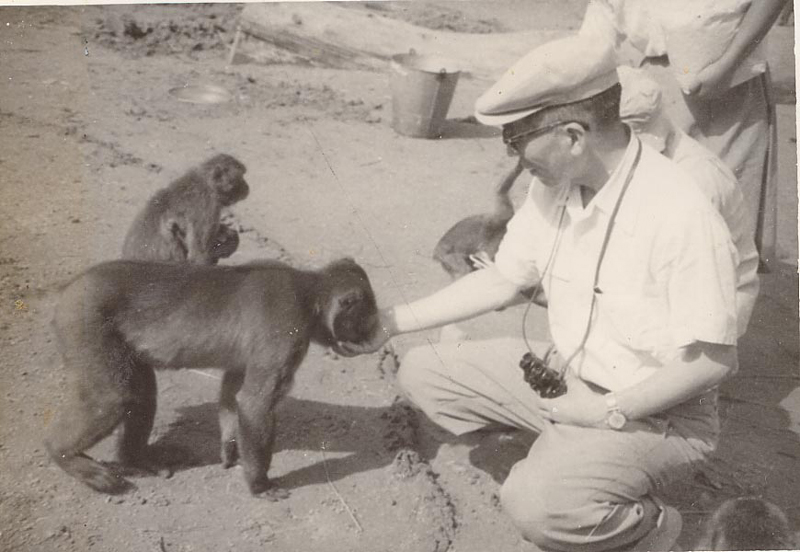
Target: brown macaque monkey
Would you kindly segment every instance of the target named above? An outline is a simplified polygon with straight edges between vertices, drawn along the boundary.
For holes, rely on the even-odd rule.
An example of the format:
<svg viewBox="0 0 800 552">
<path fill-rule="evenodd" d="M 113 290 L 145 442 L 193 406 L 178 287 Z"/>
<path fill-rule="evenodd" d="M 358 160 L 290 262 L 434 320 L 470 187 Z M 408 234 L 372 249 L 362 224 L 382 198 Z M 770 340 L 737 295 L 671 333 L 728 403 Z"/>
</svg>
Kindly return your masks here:
<svg viewBox="0 0 800 552">
<path fill-rule="evenodd" d="M 118 473 L 84 453 L 122 424 L 117 447 L 118 460 L 123 467 L 152 469 L 147 456 L 147 444 L 156 411 L 156 387 L 155 368 L 220 366 L 224 371 L 220 402 L 220 417 L 223 466 L 232 466 L 239 456 L 250 492 L 275 500 L 289 494 L 273 486 L 268 476 L 276 428 L 275 407 L 290 389 L 293 378 L 311 342 L 335 348 L 338 341 L 363 342 L 373 334 L 378 318 L 374 294 L 365 271 L 350 258 L 337 261 L 319 270 L 299 270 L 278 262 L 266 261 L 237 266 L 207 266 L 184 263 L 157 263 L 121 260 L 99 264 L 82 273 L 63 289 L 53 321 L 58 344 L 71 381 L 72 396 L 55 420 L 45 444 L 52 459 L 68 473 L 99 492 L 120 493 L 132 485 Z"/>
<path fill-rule="evenodd" d="M 247 198 L 249 187 L 243 176 L 247 168 L 239 161 L 228 154 L 218 154 L 196 167 L 154 194 L 129 228 L 123 245 L 122 258 L 133 260 L 191 262 L 197 264 L 216 264 L 219 259 L 230 256 L 238 245 L 238 234 L 231 228 L 220 223 L 221 209 Z"/>
<path fill-rule="evenodd" d="M 495 206 L 492 212 L 469 216 L 459 221 L 446 231 L 434 248 L 433 259 L 437 261 L 454 281 L 475 270 L 485 268 L 493 263 L 500 244 L 506 232 L 508 223 L 514 215 L 514 207 L 509 196 L 511 188 L 525 168 L 519 163 L 499 178 L 494 185 Z M 541 285 L 521 292 L 523 296 L 534 301 L 538 305 L 546 307 L 548 303 Z"/>
<path fill-rule="evenodd" d="M 213 265 L 220 259 L 229 257 L 237 250 L 239 243 L 239 235 L 237 231 L 229 226 L 224 224 L 220 224 L 218 233 L 212 245 L 212 250 L 211 254 L 214 260 Z"/>
<path fill-rule="evenodd" d="M 696 550 L 732 551 L 737 550 L 793 550 L 797 544 L 791 534 L 786 516 L 776 505 L 756 497 L 743 497 L 725 501 L 715 512 L 706 524 L 705 532 L 695 547 Z"/>
<path fill-rule="evenodd" d="M 457 222 L 441 237 L 434 250 L 433 256 L 454 281 L 477 269 L 471 256 L 483 254 L 492 262 L 506 231 L 507 224 L 514 215 L 514 208 L 509 196 L 510 189 L 523 170 L 523 166 L 518 162 L 514 167 L 500 178 L 494 185 L 495 205 L 493 212 L 469 216 Z"/>
</svg>

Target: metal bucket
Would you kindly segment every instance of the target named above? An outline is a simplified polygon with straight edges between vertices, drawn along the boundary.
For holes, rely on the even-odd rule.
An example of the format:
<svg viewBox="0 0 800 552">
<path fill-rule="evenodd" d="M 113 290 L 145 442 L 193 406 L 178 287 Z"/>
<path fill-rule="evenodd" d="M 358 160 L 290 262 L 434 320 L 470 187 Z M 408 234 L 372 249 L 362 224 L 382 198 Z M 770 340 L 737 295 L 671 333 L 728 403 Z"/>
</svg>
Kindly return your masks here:
<svg viewBox="0 0 800 552">
<path fill-rule="evenodd" d="M 391 68 L 392 118 L 392 127 L 398 133 L 407 136 L 425 138 L 437 138 L 441 136 L 441 129 L 446 117 L 460 73 L 453 61 L 434 56 L 418 55 L 412 50 L 407 54 L 398 54 L 393 56 L 390 64 Z"/>
</svg>

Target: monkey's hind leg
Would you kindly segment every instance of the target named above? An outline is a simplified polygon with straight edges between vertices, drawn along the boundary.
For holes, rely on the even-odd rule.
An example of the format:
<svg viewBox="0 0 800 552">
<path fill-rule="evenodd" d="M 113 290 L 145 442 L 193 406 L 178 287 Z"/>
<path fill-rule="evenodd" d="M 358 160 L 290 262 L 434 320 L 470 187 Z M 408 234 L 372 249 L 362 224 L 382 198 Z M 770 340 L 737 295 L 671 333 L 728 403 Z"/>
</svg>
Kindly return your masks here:
<svg viewBox="0 0 800 552">
<path fill-rule="evenodd" d="M 126 491 L 133 485 L 120 474 L 83 453 L 109 435 L 123 419 L 127 406 L 140 390 L 142 381 L 137 369 L 137 357 L 115 332 L 110 332 L 89 338 L 80 324 L 63 323 L 59 327 L 62 337 L 62 350 L 65 364 L 71 373 L 73 393 L 54 426 L 45 444 L 50 456 L 66 472 L 97 491 L 114 494 Z"/>
<path fill-rule="evenodd" d="M 128 399 L 125 403 L 122 419 L 122 425 L 117 444 L 117 459 L 124 467 L 137 468 L 154 473 L 158 471 L 148 456 L 148 439 L 152 429 L 156 412 L 157 398 L 157 389 L 154 369 L 149 365 L 143 362 L 135 362 L 130 373 Z"/>
<path fill-rule="evenodd" d="M 59 467 L 94 490 L 110 494 L 116 494 L 127 491 L 132 485 L 126 479 L 84 453 L 88 449 L 110 434 L 122 419 L 124 406 L 123 396 L 109 388 L 99 391 L 95 388 L 96 382 L 85 381 L 89 378 L 79 378 L 80 382 L 76 393 L 64 408 L 45 442 L 45 446 L 50 456 Z"/>
</svg>

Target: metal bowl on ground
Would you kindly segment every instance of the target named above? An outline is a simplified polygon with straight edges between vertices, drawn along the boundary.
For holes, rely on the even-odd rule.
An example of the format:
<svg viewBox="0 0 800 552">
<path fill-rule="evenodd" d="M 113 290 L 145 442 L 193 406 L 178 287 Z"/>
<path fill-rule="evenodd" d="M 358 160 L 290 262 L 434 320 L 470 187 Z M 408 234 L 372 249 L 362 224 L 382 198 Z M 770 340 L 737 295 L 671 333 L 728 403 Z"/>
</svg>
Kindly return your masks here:
<svg viewBox="0 0 800 552">
<path fill-rule="evenodd" d="M 170 95 L 181 101 L 199 104 L 212 104 L 229 102 L 233 96 L 225 89 L 219 86 L 211 84 L 204 84 L 202 85 L 189 85 L 173 88 L 169 90 Z"/>
</svg>

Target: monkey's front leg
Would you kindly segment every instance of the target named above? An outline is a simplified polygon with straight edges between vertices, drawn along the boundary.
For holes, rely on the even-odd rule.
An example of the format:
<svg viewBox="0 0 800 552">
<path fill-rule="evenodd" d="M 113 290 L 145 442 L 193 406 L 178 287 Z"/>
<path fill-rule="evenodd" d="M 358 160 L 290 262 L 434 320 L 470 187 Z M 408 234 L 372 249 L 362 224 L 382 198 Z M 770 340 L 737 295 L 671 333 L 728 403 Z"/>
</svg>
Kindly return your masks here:
<svg viewBox="0 0 800 552">
<path fill-rule="evenodd" d="M 267 476 L 272 457 L 276 426 L 274 410 L 277 396 L 275 388 L 248 385 L 249 373 L 244 384 L 237 396 L 238 428 L 238 450 L 246 481 L 252 494 L 274 501 L 289 497 L 288 491 L 276 487 Z"/>
<path fill-rule="evenodd" d="M 244 373 L 236 371 L 226 371 L 223 376 L 220 395 L 219 408 L 219 420 L 221 435 L 221 458 L 223 467 L 228 468 L 234 466 L 238 460 L 237 437 L 238 422 L 237 407 L 237 394 L 243 385 Z"/>
</svg>

